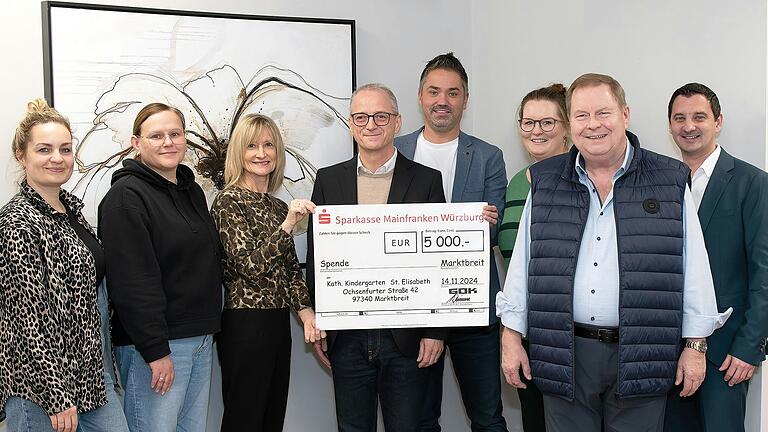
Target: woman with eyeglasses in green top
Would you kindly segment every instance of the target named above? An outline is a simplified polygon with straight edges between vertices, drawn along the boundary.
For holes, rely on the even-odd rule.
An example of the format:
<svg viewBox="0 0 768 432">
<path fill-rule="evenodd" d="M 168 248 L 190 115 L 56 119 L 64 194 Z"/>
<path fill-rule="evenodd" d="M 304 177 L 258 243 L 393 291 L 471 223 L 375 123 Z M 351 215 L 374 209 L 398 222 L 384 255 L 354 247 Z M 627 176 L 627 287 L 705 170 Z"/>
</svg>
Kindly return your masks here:
<svg viewBox="0 0 768 432">
<path fill-rule="evenodd" d="M 569 127 L 565 99 L 566 88 L 558 83 L 531 91 L 523 98 L 518 113 L 518 123 L 522 143 L 534 163 L 565 152 L 569 150 L 568 135 Z M 507 266 L 513 250 L 524 205 L 531 187 L 529 164 L 512 177 L 507 188 L 503 217 L 498 236 L 498 244 Z M 518 389 L 524 432 L 545 431 L 542 395 L 532 382 L 526 380 L 527 389 Z M 527 351 L 527 344 L 524 340 L 524 345 Z"/>
</svg>

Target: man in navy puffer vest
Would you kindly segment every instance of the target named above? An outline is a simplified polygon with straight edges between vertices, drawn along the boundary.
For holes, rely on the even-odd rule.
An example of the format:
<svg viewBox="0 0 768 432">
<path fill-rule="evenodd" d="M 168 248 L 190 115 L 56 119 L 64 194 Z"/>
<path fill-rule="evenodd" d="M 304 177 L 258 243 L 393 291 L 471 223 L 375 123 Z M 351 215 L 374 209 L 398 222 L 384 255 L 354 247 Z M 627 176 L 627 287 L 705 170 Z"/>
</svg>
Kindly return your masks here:
<svg viewBox="0 0 768 432">
<path fill-rule="evenodd" d="M 687 184 L 690 170 L 679 161 L 642 149 L 636 136 L 628 131 L 629 111 L 621 85 L 608 75 L 584 74 L 573 82 L 566 95 L 573 147 L 569 153 L 548 159 L 531 167 L 532 188 L 525 208 L 504 289 L 497 297 L 497 311 L 504 325 L 502 340 L 502 369 L 509 384 L 524 388 L 521 375 L 533 380 L 544 395 L 545 418 L 548 432 L 608 430 L 619 431 L 662 431 L 666 393 L 673 385 L 683 383 L 681 396 L 692 395 L 704 379 L 706 338 L 724 323 L 731 311 L 719 315 L 702 234 Z M 520 340 L 525 335 L 530 341 L 530 362 Z"/>
</svg>

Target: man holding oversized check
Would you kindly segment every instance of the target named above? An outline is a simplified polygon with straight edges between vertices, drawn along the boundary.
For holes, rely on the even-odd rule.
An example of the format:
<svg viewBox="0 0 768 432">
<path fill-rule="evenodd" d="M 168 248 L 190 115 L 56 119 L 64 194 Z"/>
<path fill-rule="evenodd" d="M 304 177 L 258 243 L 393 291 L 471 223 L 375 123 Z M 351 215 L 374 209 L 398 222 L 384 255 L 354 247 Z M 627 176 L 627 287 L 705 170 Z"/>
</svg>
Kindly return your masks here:
<svg viewBox="0 0 768 432">
<path fill-rule="evenodd" d="M 442 248 L 458 248 L 453 243 L 466 244 L 468 250 L 487 244 L 487 224 L 475 220 L 456 226 L 440 218 L 457 216 L 446 206 L 396 206 L 383 204 L 441 203 L 445 202 L 440 172 L 408 160 L 396 152 L 392 142 L 401 125 L 396 98 L 388 88 L 377 84 L 360 86 L 351 97 L 349 125 L 358 147 L 359 154 L 348 161 L 318 170 L 312 196 L 317 207 L 309 228 L 307 262 L 307 281 L 324 329 L 345 329 L 328 332 L 327 352 L 316 345 L 317 355 L 332 368 L 339 431 L 375 430 L 378 399 L 381 403 L 386 431 L 416 431 L 419 423 L 428 374 L 426 370 L 441 356 L 446 330 L 436 327 L 443 315 L 436 312 L 444 301 L 437 292 L 455 287 L 476 288 L 471 284 L 460 285 L 458 278 L 475 276 L 462 271 L 442 269 L 442 260 L 434 261 Z M 470 309 L 474 307 L 457 298 L 457 308 Z M 457 254 L 472 262 L 472 252 Z M 477 212 L 468 208 L 465 216 L 472 219 Z M 468 228 L 485 234 L 457 232 Z M 353 204 L 378 204 L 358 207 Z"/>
</svg>

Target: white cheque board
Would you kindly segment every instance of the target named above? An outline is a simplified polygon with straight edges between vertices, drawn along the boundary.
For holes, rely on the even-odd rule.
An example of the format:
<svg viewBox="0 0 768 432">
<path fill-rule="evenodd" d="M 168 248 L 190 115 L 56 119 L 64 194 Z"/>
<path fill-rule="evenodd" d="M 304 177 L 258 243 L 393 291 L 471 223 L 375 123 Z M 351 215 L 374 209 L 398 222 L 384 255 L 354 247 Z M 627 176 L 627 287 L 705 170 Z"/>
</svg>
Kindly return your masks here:
<svg viewBox="0 0 768 432">
<path fill-rule="evenodd" d="M 313 220 L 315 285 L 317 325 L 324 330 L 415 327 L 488 326 L 490 257 L 489 225 L 482 217 L 483 203 L 405 204 L 317 206 Z"/>
</svg>

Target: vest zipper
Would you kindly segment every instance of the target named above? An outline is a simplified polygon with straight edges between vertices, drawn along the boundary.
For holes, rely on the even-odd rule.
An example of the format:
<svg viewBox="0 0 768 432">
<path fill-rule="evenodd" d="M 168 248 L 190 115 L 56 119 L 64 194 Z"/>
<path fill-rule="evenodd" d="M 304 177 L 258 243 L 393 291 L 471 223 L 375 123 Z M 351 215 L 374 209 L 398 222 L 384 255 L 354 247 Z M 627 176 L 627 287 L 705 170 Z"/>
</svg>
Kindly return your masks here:
<svg viewBox="0 0 768 432">
<path fill-rule="evenodd" d="M 571 284 L 571 304 L 570 308 L 571 328 L 571 362 L 572 372 L 571 383 L 572 395 L 571 400 L 575 400 L 575 368 L 576 370 L 575 361 L 575 325 L 573 309 L 573 299 L 575 283 L 575 272 L 578 265 L 580 246 L 583 239 L 583 234 L 586 227 L 586 219 L 585 223 L 581 225 L 579 236 L 579 241 L 577 245 L 574 266 L 573 280 Z M 582 192 L 586 192 L 587 199 L 591 200 L 589 190 L 586 186 L 579 182 L 577 185 L 582 191 Z M 587 220 L 590 209 L 590 203 L 588 201 L 586 209 L 587 213 Z"/>
<path fill-rule="evenodd" d="M 619 234 L 619 219 L 617 214 L 616 195 L 616 191 L 619 181 L 621 181 L 625 173 L 615 181 L 612 188 L 613 198 L 614 225 L 616 232 L 617 251 L 619 295 L 618 304 L 618 326 L 619 338 L 617 344 L 617 370 L 616 393 L 617 399 L 620 395 L 620 370 L 621 360 L 622 338 L 622 316 L 623 294 L 623 277 L 621 245 L 621 237 Z"/>
</svg>

